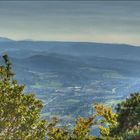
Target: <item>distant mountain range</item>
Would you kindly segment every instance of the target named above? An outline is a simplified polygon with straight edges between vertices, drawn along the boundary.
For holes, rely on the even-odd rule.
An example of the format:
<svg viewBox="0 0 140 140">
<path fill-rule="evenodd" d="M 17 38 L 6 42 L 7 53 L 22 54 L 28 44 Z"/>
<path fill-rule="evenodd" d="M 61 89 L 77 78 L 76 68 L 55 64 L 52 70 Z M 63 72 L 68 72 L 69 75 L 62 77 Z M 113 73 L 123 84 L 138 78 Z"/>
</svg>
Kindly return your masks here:
<svg viewBox="0 0 140 140">
<path fill-rule="evenodd" d="M 92 103 L 95 102 L 109 103 L 114 104 L 118 101 L 124 99 L 129 93 L 134 92 L 140 92 L 140 47 L 136 47 L 131 45 L 119 44 L 92 43 L 84 42 L 68 42 L 46 41 L 30 41 L 26 40 L 20 41 L 16 41 L 5 38 L 0 38 L 0 55 L 7 54 L 9 55 L 12 61 L 14 70 L 16 74 L 16 79 L 21 83 L 26 85 L 26 91 L 34 92 L 38 98 L 42 100 L 45 105 L 42 113 L 50 114 L 48 116 L 54 115 L 58 115 L 65 119 L 69 121 L 75 119 L 75 117 L 80 115 L 85 116 L 92 112 Z M 73 111 L 73 114 L 69 113 Z"/>
<path fill-rule="evenodd" d="M 131 45 L 119 44 L 111 44 L 97 43 L 77 42 L 59 42 L 39 41 L 12 41 L 9 39 L 5 38 L 1 38 L 0 41 L 0 52 L 3 53 L 7 53 L 12 56 L 19 57 L 29 57 L 31 56 L 40 54 L 41 55 L 45 55 L 49 53 L 54 53 L 63 55 L 80 56 L 91 56 L 104 57 L 114 59 L 136 60 L 140 60 L 140 47 L 135 47 Z"/>
<path fill-rule="evenodd" d="M 38 71 L 43 70 L 41 71 L 50 70 L 48 69 L 57 71 L 69 71 L 69 69 L 78 69 L 82 67 L 89 67 L 103 69 L 115 70 L 124 75 L 136 76 L 140 76 L 140 47 L 130 46 L 132 45 L 118 44 L 109 44 L 99 43 L 77 42 L 60 42 L 38 41 L 26 41 L 28 40 L 20 41 L 16 41 L 6 38 L 0 38 L 0 53 L 1 55 L 5 53 L 6 53 L 12 58 L 16 66 L 20 62 L 22 65 Z"/>
<path fill-rule="evenodd" d="M 5 38 L 0 38 L 0 53 L 1 55 L 6 53 L 13 59 L 13 63 L 18 67 L 15 67 L 19 69 L 21 65 L 22 67 L 27 68 L 33 71 L 38 71 L 42 72 L 49 71 L 53 71 L 57 73 L 59 76 L 59 74 L 63 75 L 63 73 L 70 75 L 70 70 L 72 74 L 77 72 L 75 71 L 80 71 L 81 74 L 81 70 L 83 67 L 92 68 L 111 70 L 115 71 L 122 75 L 131 77 L 135 77 L 140 76 L 140 47 L 130 46 L 132 45 L 118 44 L 109 44 L 99 43 L 77 42 L 66 42 L 32 41 L 26 41 L 28 40 L 20 41 L 16 41 Z"/>
<path fill-rule="evenodd" d="M 0 42 L 5 42 L 14 41 L 10 39 L 9 38 L 1 37 L 0 37 Z"/>
</svg>

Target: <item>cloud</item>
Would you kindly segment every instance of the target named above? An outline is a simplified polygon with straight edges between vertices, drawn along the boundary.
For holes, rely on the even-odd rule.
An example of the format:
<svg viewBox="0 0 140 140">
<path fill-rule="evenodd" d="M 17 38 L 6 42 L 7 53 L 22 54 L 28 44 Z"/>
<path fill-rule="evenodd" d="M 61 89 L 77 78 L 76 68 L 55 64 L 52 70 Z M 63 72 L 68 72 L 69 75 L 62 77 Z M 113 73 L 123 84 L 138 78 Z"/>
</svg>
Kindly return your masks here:
<svg viewBox="0 0 140 140">
<path fill-rule="evenodd" d="M 4 2 L 5 1 L 0 1 L 0 30 L 2 35 L 16 39 L 23 39 L 27 38 L 34 39 L 57 40 L 61 40 L 94 41 L 100 42 L 101 41 L 107 42 L 117 41 L 115 42 L 129 43 L 131 39 L 132 44 L 140 44 L 140 41 L 137 40 L 137 36 L 139 35 L 140 31 L 140 2 L 136 1 L 130 2 L 132 1 L 104 1 L 106 2 L 100 1 L 51 1 L 43 1 L 39 2 L 35 1 L 22 1 L 18 2 L 18 1 L 13 2 L 8 1 Z M 111 39 L 110 35 L 111 36 L 115 39 Z"/>
</svg>

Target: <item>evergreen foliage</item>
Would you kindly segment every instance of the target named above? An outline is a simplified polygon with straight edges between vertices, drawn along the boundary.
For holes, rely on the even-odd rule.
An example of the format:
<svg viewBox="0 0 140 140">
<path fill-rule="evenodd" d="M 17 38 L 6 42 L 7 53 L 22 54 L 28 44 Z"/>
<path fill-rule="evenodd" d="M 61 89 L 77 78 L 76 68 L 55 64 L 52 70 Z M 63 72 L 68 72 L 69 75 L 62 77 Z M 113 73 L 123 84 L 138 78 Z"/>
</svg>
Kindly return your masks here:
<svg viewBox="0 0 140 140">
<path fill-rule="evenodd" d="M 130 138 L 133 137 L 133 138 L 135 137 L 139 137 L 140 140 L 140 97 L 139 93 L 134 93 L 129 95 L 131 96 L 124 101 L 117 105 L 116 110 L 118 115 L 117 119 L 118 125 L 116 128 L 111 130 L 113 135 L 119 135 L 123 136 L 124 139 L 126 139 L 130 137 Z"/>
<path fill-rule="evenodd" d="M 33 94 L 26 94 L 28 95 L 23 94 L 24 86 L 18 84 L 16 80 L 13 80 L 13 77 L 12 66 L 9 60 L 7 55 L 4 55 L 3 57 L 5 64 L 5 66 L 1 66 L 0 69 L 0 139 L 3 140 L 30 140 L 34 139 L 37 140 L 41 139 L 43 140 L 45 138 L 46 130 L 45 125 L 46 127 L 46 120 L 41 120 L 40 117 L 40 112 L 42 108 L 43 107 L 41 102 L 35 98 Z"/>
</svg>

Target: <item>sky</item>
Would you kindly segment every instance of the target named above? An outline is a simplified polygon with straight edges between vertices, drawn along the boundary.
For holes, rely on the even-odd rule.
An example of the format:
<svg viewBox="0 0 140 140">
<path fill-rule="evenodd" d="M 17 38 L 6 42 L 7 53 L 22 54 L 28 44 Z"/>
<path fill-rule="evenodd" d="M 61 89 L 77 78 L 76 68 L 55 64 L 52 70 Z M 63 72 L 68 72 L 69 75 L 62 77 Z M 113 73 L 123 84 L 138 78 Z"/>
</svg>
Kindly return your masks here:
<svg viewBox="0 0 140 140">
<path fill-rule="evenodd" d="M 90 42 L 113 43 L 122 43 L 135 45 L 140 46 L 140 1 L 39 1 L 0 1 L 0 37 L 6 37 L 17 40 L 21 40 L 28 39 L 35 40 L 58 41 L 67 41 Z"/>
</svg>

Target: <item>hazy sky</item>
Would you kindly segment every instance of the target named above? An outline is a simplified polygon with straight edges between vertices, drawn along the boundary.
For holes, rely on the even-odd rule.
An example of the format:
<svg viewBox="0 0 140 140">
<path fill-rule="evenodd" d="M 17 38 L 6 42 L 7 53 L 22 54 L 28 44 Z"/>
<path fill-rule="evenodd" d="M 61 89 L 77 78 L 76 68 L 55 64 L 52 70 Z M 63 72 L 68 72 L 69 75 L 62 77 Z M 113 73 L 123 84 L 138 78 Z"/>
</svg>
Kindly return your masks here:
<svg viewBox="0 0 140 140">
<path fill-rule="evenodd" d="M 131 44 L 140 45 L 140 1 L 132 1 L 134 2 L 126 1 L 113 1 L 115 2 L 107 1 L 51 1 L 43 1 L 39 2 L 35 1 L 29 1 L 31 2 L 24 1 L 16 2 L 0 1 L 0 36 L 7 37 L 18 40 L 21 39 L 46 40 L 72 41 L 88 41 L 93 42 L 124 43 Z"/>
</svg>

